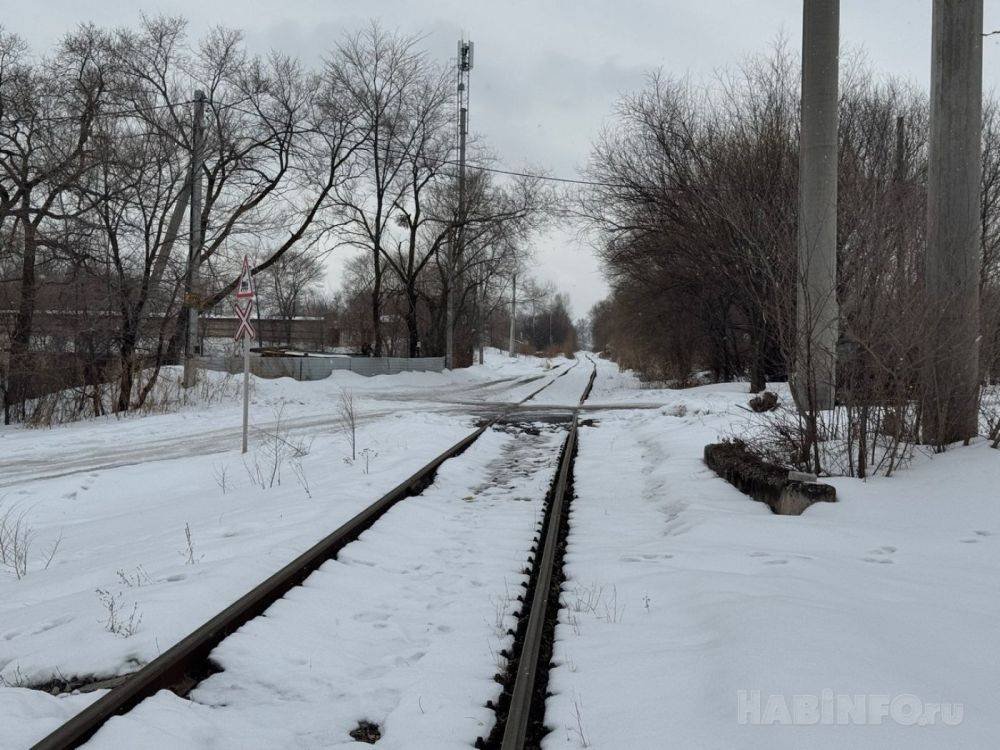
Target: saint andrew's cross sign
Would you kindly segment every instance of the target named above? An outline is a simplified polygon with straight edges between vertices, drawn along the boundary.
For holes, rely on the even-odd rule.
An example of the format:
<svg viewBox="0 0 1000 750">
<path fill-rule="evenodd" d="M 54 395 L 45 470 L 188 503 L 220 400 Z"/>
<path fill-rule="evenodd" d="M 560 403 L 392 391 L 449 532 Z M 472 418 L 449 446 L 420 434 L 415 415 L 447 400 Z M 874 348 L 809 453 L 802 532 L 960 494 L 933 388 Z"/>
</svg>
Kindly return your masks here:
<svg viewBox="0 0 1000 750">
<path fill-rule="evenodd" d="M 246 454 L 248 446 L 248 435 L 250 356 L 250 342 L 255 336 L 255 332 L 251 322 L 251 314 L 255 293 L 249 260 L 245 255 L 242 270 L 237 286 L 235 308 L 238 319 L 238 326 L 234 337 L 236 341 L 242 341 L 244 367 L 242 453 Z"/>
<path fill-rule="evenodd" d="M 252 302 L 247 302 L 246 306 L 241 306 L 238 301 L 234 306 L 238 319 L 238 326 L 234 338 L 235 341 L 239 341 L 246 337 L 249 339 L 255 338 L 255 331 L 251 323 Z"/>
</svg>

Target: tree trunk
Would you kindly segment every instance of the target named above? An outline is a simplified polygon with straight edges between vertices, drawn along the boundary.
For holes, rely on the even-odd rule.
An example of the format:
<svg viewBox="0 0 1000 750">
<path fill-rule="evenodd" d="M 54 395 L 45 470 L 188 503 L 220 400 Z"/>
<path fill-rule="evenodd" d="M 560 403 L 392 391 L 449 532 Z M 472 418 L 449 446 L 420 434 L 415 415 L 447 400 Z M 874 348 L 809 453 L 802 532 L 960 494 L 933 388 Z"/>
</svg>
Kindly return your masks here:
<svg viewBox="0 0 1000 750">
<path fill-rule="evenodd" d="M 116 413 L 126 412 L 130 409 L 135 367 L 134 359 L 137 339 L 137 327 L 129 317 L 124 322 L 120 346 L 120 360 L 121 370 L 118 399 L 116 407 Z"/>
<path fill-rule="evenodd" d="M 382 356 L 383 342 L 381 320 L 381 294 L 382 272 L 380 252 L 377 249 L 374 255 L 374 276 L 371 303 L 373 331 L 374 342 L 373 343 L 375 356 Z"/>
<path fill-rule="evenodd" d="M 9 424 L 10 416 L 9 406 L 15 406 L 14 418 L 24 419 L 28 385 L 31 376 L 30 347 L 37 289 L 35 271 L 37 247 L 36 227 L 30 221 L 30 191 L 25 191 L 22 202 L 20 220 L 23 232 L 23 251 L 19 303 L 13 331 L 10 338 L 9 374 L 8 387 L 5 393 L 5 421 Z"/>
<path fill-rule="evenodd" d="M 414 282 L 407 284 L 406 290 L 407 308 L 407 315 L 406 320 L 408 335 L 408 340 L 409 356 L 412 358 L 418 356 L 417 348 L 419 340 L 417 305 L 417 294 Z"/>
</svg>

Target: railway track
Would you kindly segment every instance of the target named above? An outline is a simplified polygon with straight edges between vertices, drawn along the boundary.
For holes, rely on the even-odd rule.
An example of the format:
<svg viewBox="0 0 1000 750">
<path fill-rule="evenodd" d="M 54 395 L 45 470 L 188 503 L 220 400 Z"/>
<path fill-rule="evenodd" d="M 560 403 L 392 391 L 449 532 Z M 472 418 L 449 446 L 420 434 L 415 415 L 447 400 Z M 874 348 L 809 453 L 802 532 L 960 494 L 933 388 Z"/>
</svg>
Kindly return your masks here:
<svg viewBox="0 0 1000 750">
<path fill-rule="evenodd" d="M 354 541 L 400 501 L 418 495 L 433 483 L 438 469 L 443 463 L 463 453 L 488 430 L 580 365 L 578 360 L 519 401 L 487 421 L 316 544 L 149 663 L 127 677 L 103 696 L 33 746 L 37 750 L 47 750 L 78 747 L 87 741 L 112 717 L 124 714 L 161 690 L 169 690 L 181 697 L 187 696 L 193 688 L 220 669 L 209 657 L 216 647 L 245 624 L 258 617 L 327 561 L 335 558 L 344 547 Z M 556 481 L 551 490 L 547 516 L 557 509 L 565 493 L 568 470 L 565 456 L 572 456 L 576 432 L 576 408 L 562 453 Z M 592 386 L 596 372 L 595 366 L 580 402 L 585 400 Z M 560 502 L 554 504 L 551 499 L 559 497 Z"/>
<path fill-rule="evenodd" d="M 576 454 L 579 411 L 589 397 L 596 377 L 596 363 L 588 356 L 593 368 L 579 403 L 572 413 L 567 436 L 561 452 L 558 471 L 547 501 L 545 516 L 533 552 L 531 571 L 515 636 L 515 643 L 506 675 L 501 676 L 504 688 L 499 700 L 493 707 L 497 715 L 497 722 L 488 738 L 479 737 L 475 747 L 490 750 L 519 750 L 538 747 L 547 730 L 544 725 L 544 713 L 548 679 L 548 667 L 551 660 L 561 589 L 563 553 L 568 532 L 568 513 L 573 491 L 573 465 Z"/>
</svg>

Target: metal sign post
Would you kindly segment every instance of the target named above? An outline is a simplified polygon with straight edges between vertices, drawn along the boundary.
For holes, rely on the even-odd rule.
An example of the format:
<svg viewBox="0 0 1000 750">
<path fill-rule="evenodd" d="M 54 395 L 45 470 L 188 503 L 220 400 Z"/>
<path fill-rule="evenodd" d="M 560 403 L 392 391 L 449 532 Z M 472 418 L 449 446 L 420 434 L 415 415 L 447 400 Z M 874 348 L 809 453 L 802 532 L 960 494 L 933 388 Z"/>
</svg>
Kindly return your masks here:
<svg viewBox="0 0 1000 750">
<path fill-rule="evenodd" d="M 253 299 L 255 294 L 248 257 L 245 255 L 242 272 L 237 287 L 235 309 L 239 321 L 234 340 L 243 342 L 244 375 L 243 394 L 243 408 L 242 453 L 246 454 L 248 447 L 248 435 L 250 339 L 256 335 L 251 322 L 251 316 L 253 305 Z M 241 306 L 240 300 L 246 300 L 245 306 Z"/>
</svg>

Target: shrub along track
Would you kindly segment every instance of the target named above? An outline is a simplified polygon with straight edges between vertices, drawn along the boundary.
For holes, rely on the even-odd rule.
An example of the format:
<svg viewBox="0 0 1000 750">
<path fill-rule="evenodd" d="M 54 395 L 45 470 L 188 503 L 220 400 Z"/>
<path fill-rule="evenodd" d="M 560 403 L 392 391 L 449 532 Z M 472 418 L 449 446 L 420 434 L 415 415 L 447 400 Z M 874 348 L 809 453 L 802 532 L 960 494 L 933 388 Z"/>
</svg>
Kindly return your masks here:
<svg viewBox="0 0 1000 750">
<path fill-rule="evenodd" d="M 404 499 L 418 495 L 433 482 L 438 468 L 446 461 L 461 454 L 485 432 L 577 366 L 578 362 L 568 367 L 524 398 L 481 426 L 438 456 L 387 494 L 379 499 L 152 661 L 115 686 L 106 694 L 34 745 L 35 750 L 50 750 L 79 747 L 91 737 L 112 717 L 126 713 L 145 699 L 166 688 L 184 698 L 201 681 L 221 669 L 210 660 L 211 651 L 223 640 L 253 618 L 258 617 L 291 589 L 300 585 L 308 576 L 373 525 L 391 508 Z M 107 680 L 86 685 L 74 684 L 70 689 L 107 687 Z M 575 420 L 567 444 L 575 438 Z M 593 383 L 592 373 L 584 397 Z"/>
<path fill-rule="evenodd" d="M 507 673 L 496 677 L 504 687 L 498 702 L 493 707 L 497 715 L 497 722 L 488 738 L 479 737 L 475 747 L 493 750 L 518 750 L 538 747 L 548 731 L 544 724 L 545 701 L 547 696 L 548 672 L 552 656 L 563 574 L 563 560 L 569 529 L 568 516 L 573 494 L 573 465 L 576 454 L 579 409 L 590 395 L 596 376 L 596 363 L 588 356 L 593 368 L 586 387 L 571 420 L 569 432 L 563 447 L 556 479 L 547 497 L 546 510 L 534 548 L 527 590 L 520 600 L 524 603 L 519 614 L 513 649 L 509 656 Z"/>
</svg>

